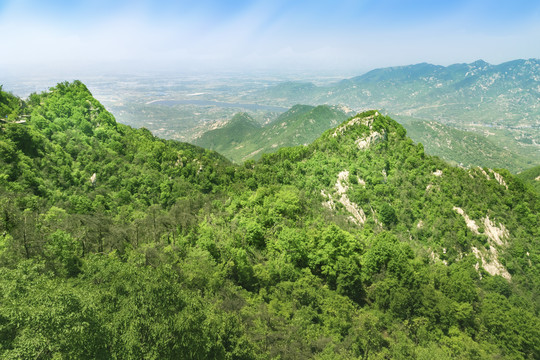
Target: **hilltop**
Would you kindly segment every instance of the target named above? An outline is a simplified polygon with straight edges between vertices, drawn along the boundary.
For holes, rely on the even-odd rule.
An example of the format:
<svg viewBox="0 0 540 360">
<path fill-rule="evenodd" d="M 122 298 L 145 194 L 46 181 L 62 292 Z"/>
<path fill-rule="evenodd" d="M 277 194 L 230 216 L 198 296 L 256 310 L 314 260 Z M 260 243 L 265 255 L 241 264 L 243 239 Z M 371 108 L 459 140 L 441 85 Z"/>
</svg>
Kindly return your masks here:
<svg viewBox="0 0 540 360">
<path fill-rule="evenodd" d="M 539 195 L 506 170 L 486 168 L 461 169 L 424 153 L 423 145 L 413 143 L 399 123 L 373 110 L 346 119 L 309 144 L 282 149 L 236 166 L 218 153 L 187 144 L 154 138 L 149 131 L 118 124 L 81 82 L 63 83 L 21 102 L 21 114 L 28 115 L 26 124 L 0 123 L 0 353 L 3 358 L 155 358 L 264 359 L 437 358 L 526 359 L 539 357 L 540 221 Z"/>
</svg>

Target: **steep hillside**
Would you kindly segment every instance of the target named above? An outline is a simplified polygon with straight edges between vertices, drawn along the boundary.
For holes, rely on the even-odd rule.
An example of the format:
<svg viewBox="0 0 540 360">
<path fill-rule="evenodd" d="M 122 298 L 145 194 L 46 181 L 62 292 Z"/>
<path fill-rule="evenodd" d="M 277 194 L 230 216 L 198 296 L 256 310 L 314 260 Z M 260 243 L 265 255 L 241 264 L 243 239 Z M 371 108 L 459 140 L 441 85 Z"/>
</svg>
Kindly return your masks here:
<svg viewBox="0 0 540 360">
<path fill-rule="evenodd" d="M 533 165 L 532 161 L 516 153 L 505 147 L 504 148 L 482 135 L 474 132 L 461 130 L 443 124 L 435 121 L 427 121 L 397 117 L 398 120 L 404 120 L 402 123 L 411 139 L 417 142 L 421 142 L 424 146 L 426 153 L 438 156 L 445 160 L 454 164 L 467 167 L 484 166 L 494 168 L 501 168 L 505 167 L 513 173 Z"/>
<path fill-rule="evenodd" d="M 310 143 L 326 130 L 338 124 L 347 118 L 347 114 L 340 108 L 327 106 L 319 106 L 295 105 L 272 122 L 262 127 L 255 127 L 253 119 L 244 119 L 241 124 L 237 121 L 238 114 L 222 128 L 211 130 L 203 134 L 200 138 L 195 140 L 194 144 L 219 152 L 235 162 L 240 163 L 246 160 L 259 158 L 264 153 L 273 152 L 282 147 L 301 145 Z M 249 129 L 248 132 L 242 129 Z"/>
<path fill-rule="evenodd" d="M 218 151 L 226 156 L 229 151 L 245 141 L 245 139 L 249 139 L 256 135 L 261 128 L 261 126 L 250 116 L 246 113 L 238 113 L 228 122 L 223 127 L 205 132 L 201 137 L 197 139 L 196 144 L 202 147 Z"/>
<path fill-rule="evenodd" d="M 425 154 L 422 146 L 413 144 L 400 124 L 372 110 L 342 122 L 307 146 L 289 147 L 237 166 L 215 153 L 190 145 L 157 139 L 144 129 L 136 130 L 116 123 L 80 82 L 59 84 L 48 92 L 33 96 L 25 104 L 27 124 L 0 124 L 0 357 L 7 359 L 32 358 L 140 358 L 269 359 L 436 358 L 523 359 L 540 358 L 540 296 L 540 197 L 507 171 L 485 168 L 461 169 Z"/>
<path fill-rule="evenodd" d="M 25 227 L 30 220 L 35 226 L 41 210 L 50 208 L 54 211 L 58 210 L 67 222 L 71 214 L 83 215 L 69 226 L 85 226 L 82 242 L 84 252 L 107 249 L 106 241 L 119 241 L 118 234 L 124 223 L 144 215 L 149 206 L 156 205 L 169 208 L 181 197 L 193 193 L 212 193 L 226 177 L 224 169 L 231 164 L 219 154 L 188 144 L 157 139 L 146 129 L 134 129 L 118 123 L 90 93 L 81 82 L 59 84 L 49 92 L 31 95 L 24 108 L 28 121 L 23 124 L 12 123 L 0 124 L 0 174 L 2 201 L 1 205 L 6 213 L 2 225 L 4 229 L 13 231 L 12 236 L 24 235 L 23 242 L 17 242 L 17 249 L 27 258 L 37 254 L 41 251 L 47 231 L 43 229 L 30 233 Z M 99 239 L 100 243 L 90 245 L 88 237 Z M 56 220 L 51 225 L 54 230 L 59 226 Z M 113 219 L 112 214 L 121 214 L 121 218 Z M 107 220 L 100 224 L 95 217 Z"/>
</svg>

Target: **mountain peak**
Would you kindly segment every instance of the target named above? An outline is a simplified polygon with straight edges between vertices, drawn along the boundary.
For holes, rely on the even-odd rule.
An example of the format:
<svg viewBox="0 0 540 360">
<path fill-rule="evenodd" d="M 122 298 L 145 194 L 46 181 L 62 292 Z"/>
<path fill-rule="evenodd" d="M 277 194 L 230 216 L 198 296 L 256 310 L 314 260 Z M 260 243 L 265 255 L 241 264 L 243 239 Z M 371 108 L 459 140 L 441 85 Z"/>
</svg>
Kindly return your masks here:
<svg viewBox="0 0 540 360">
<path fill-rule="evenodd" d="M 236 113 L 233 117 L 225 126 L 225 127 L 238 126 L 245 126 L 249 127 L 258 128 L 260 127 L 260 124 L 255 121 L 248 113 L 242 112 L 240 113 Z"/>
<path fill-rule="evenodd" d="M 355 126 L 360 125 L 367 127 L 371 130 L 373 130 L 373 123 L 376 118 L 380 115 L 378 111 L 372 110 L 373 111 L 368 111 L 357 115 L 346 121 L 336 128 L 331 137 L 336 137 L 342 135 L 349 129 Z"/>
<path fill-rule="evenodd" d="M 377 69 L 370 71 L 363 75 L 351 79 L 351 81 L 358 83 L 361 82 L 366 82 L 375 83 L 381 81 L 387 81 L 389 80 L 394 81 L 413 80 L 419 77 L 432 76 L 443 69 L 443 66 L 430 64 L 425 62 L 417 64 Z"/>
<path fill-rule="evenodd" d="M 478 67 L 490 66 L 490 64 L 482 59 L 480 59 L 475 61 L 470 64 L 471 65 Z"/>
<path fill-rule="evenodd" d="M 202 134 L 194 143 L 199 146 L 223 152 L 223 150 L 229 147 L 235 147 L 247 138 L 249 138 L 258 131 L 261 127 L 248 113 L 236 113 L 233 118 L 222 127 L 208 131 Z"/>
<path fill-rule="evenodd" d="M 379 111 L 375 110 L 369 110 L 356 115 L 345 121 L 337 127 L 327 132 L 329 138 L 347 137 L 354 140 L 359 149 L 364 149 L 381 141 L 386 140 L 389 133 L 397 133 L 399 138 L 403 138 L 407 131 L 398 123 L 394 120 L 386 116 L 381 115 Z"/>
</svg>

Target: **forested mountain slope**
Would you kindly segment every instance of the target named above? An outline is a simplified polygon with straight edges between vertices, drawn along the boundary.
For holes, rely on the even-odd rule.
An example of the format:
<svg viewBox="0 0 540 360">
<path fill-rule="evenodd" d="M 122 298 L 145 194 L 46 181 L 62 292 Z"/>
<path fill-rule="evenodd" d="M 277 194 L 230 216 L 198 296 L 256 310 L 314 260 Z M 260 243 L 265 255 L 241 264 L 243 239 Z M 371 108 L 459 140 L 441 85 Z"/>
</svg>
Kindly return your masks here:
<svg viewBox="0 0 540 360">
<path fill-rule="evenodd" d="M 238 163 L 251 159 L 255 160 L 260 158 L 265 153 L 274 152 L 281 147 L 308 144 L 312 142 L 326 130 L 344 121 L 349 116 L 341 108 L 324 105 L 320 106 L 296 105 L 262 128 L 255 125 L 255 121 L 246 114 L 236 114 L 224 127 L 205 132 L 200 138 L 195 140 L 194 144 L 219 152 L 230 159 Z"/>
<path fill-rule="evenodd" d="M 0 353 L 2 358 L 166 358 L 233 359 L 478 358 L 527 359 L 540 357 L 539 281 L 539 197 L 504 169 L 461 169 L 424 154 L 423 147 L 412 142 L 398 123 L 373 111 L 350 118 L 309 145 L 283 149 L 237 167 L 217 154 L 190 145 L 156 139 L 143 129 L 137 130 L 116 123 L 80 82 L 60 84 L 45 94 L 34 94 L 23 104 L 21 113 L 30 115 L 26 124 L 0 124 Z"/>
<path fill-rule="evenodd" d="M 527 183 L 534 188 L 540 193 L 540 165 L 535 167 L 534 167 L 522 172 L 517 175 L 517 177 L 521 179 L 526 183 Z"/>
<path fill-rule="evenodd" d="M 414 141 L 422 143 L 425 148 L 426 153 L 440 157 L 445 160 L 466 167 L 474 167 L 481 163 L 486 167 L 499 168 L 503 167 L 506 168 L 514 173 L 518 169 L 530 168 L 531 159 L 521 155 L 511 150 L 503 143 L 499 143 L 492 140 L 490 138 L 474 132 L 461 130 L 435 121 L 427 121 L 402 117 L 396 117 L 399 122 L 407 129 L 407 133 Z"/>
<path fill-rule="evenodd" d="M 256 122 L 248 113 L 237 113 L 231 120 L 227 122 L 225 126 L 220 128 L 214 129 L 204 133 L 199 139 L 198 137 L 196 144 L 202 147 L 218 151 L 223 154 L 226 154 L 237 147 L 248 139 L 252 139 L 258 132 L 261 128 L 261 125 Z"/>
</svg>

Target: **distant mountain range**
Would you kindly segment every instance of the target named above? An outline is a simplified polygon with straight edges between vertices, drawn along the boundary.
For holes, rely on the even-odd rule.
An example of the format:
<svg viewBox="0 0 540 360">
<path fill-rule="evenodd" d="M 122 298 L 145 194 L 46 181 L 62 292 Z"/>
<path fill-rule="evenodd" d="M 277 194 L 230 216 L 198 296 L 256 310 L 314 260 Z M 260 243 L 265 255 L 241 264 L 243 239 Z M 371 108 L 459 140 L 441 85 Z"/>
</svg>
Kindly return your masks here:
<svg viewBox="0 0 540 360">
<path fill-rule="evenodd" d="M 406 116 L 421 120 L 435 121 L 461 129 L 474 131 L 490 138 L 508 151 L 519 154 L 530 161 L 528 167 L 540 162 L 540 60 L 536 59 L 510 61 L 496 66 L 481 60 L 468 64 L 455 64 L 446 67 L 424 63 L 414 65 L 377 69 L 360 76 L 344 80 L 329 86 L 317 86 L 311 83 L 285 82 L 246 96 L 246 100 L 282 106 L 291 106 L 298 103 L 315 105 L 319 104 L 344 105 L 357 111 L 369 109 L 381 109 L 397 117 Z"/>
<path fill-rule="evenodd" d="M 517 60 L 497 65 L 491 65 L 481 60 L 468 64 L 457 64 L 446 67 L 424 63 L 414 65 L 377 69 L 360 76 L 344 80 L 330 86 L 318 87 L 311 83 L 286 82 L 251 95 L 255 99 L 272 99 L 274 104 L 287 105 L 291 106 L 297 103 L 318 104 L 336 104 L 341 103 L 349 106 L 371 108 L 383 108 L 390 112 L 417 117 L 439 116 L 439 120 L 461 123 L 465 120 L 505 125 L 523 125 L 538 124 L 537 116 L 540 112 L 540 59 Z M 495 114 L 483 112 L 487 109 L 498 110 Z M 462 119 L 463 115 L 470 115 L 471 119 Z M 465 104 L 477 106 L 462 107 Z"/>
</svg>

